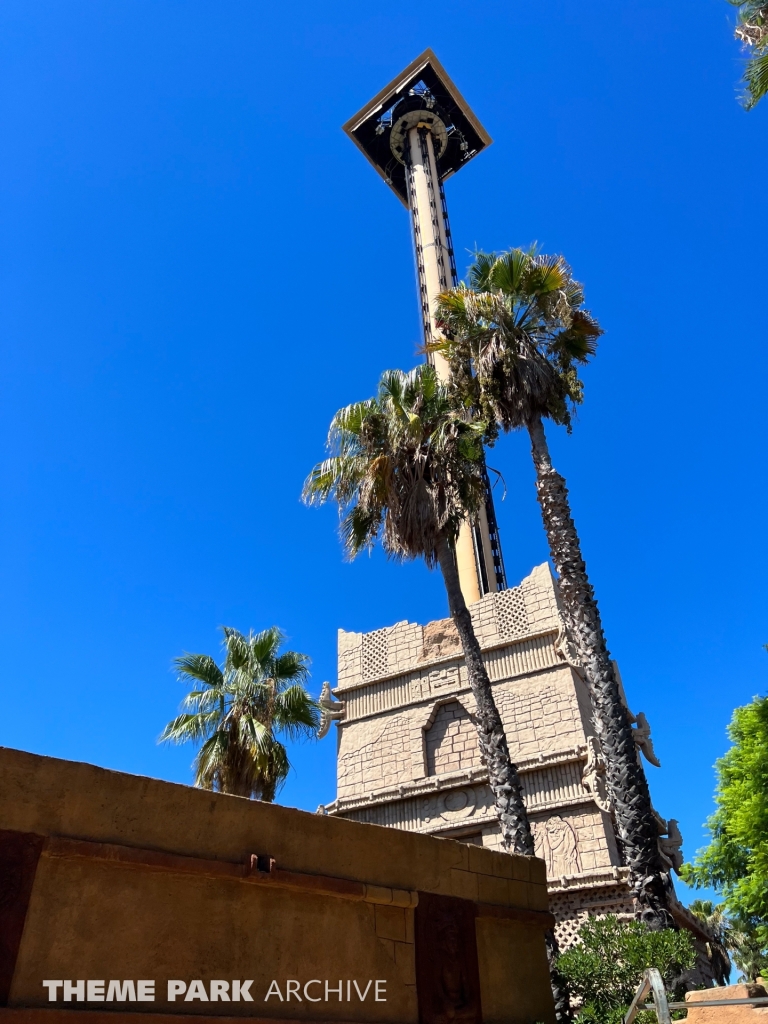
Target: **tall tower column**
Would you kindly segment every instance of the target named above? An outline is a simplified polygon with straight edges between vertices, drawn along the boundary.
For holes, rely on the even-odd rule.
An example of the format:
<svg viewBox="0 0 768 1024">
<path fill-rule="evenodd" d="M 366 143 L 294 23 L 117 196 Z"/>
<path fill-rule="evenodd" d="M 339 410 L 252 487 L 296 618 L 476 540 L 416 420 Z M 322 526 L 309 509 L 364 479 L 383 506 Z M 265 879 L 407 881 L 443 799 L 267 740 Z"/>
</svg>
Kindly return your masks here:
<svg viewBox="0 0 768 1024">
<path fill-rule="evenodd" d="M 409 206 L 411 213 L 424 336 L 427 344 L 440 340 L 443 336 L 435 324 L 435 315 L 438 296 L 456 283 L 452 248 L 449 244 L 449 230 L 443 208 L 431 124 L 418 122 L 407 133 L 405 160 Z M 462 525 L 456 543 L 456 558 L 462 592 L 468 604 L 476 602 L 489 590 L 496 590 L 495 579 L 485 572 L 485 550 L 477 545 L 475 534 L 478 530 L 465 521 Z M 441 381 L 447 381 L 449 374 L 448 362 L 440 352 L 428 354 Z"/>
<path fill-rule="evenodd" d="M 444 337 L 436 326 L 435 317 L 438 296 L 458 283 L 445 198 L 442 182 L 491 141 L 431 51 L 426 51 L 343 127 L 410 211 L 412 225 L 424 338 L 428 346 Z M 485 501 L 474 523 L 463 523 L 456 545 L 456 558 L 462 592 L 468 605 L 484 595 L 505 588 L 506 584 L 490 485 L 484 464 Z M 448 361 L 438 352 L 430 352 L 427 357 L 434 365 L 441 382 L 449 379 Z"/>
</svg>

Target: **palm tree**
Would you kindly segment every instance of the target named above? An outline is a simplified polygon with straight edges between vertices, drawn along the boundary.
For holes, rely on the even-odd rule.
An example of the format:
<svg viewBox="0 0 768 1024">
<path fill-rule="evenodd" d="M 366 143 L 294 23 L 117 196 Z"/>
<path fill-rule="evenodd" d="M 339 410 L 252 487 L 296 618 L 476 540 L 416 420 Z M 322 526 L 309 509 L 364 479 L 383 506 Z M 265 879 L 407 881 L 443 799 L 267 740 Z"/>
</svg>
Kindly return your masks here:
<svg viewBox="0 0 768 1024">
<path fill-rule="evenodd" d="M 474 518 L 484 498 L 482 437 L 487 425 L 471 419 L 453 408 L 447 387 L 439 382 L 433 366 L 422 365 L 408 373 L 389 371 L 382 376 L 376 397 L 344 408 L 333 417 L 328 437 L 329 458 L 316 465 L 305 482 L 303 496 L 307 504 L 321 504 L 333 499 L 340 507 L 342 540 L 350 558 L 371 547 L 379 537 L 387 555 L 399 561 L 422 557 L 430 568 L 439 565 L 445 583 L 450 612 L 457 629 L 476 706 L 475 720 L 481 756 L 487 768 L 505 849 L 533 857 L 534 843 L 525 807 L 518 770 L 511 760 L 503 725 L 460 585 L 453 547 L 463 520 Z M 556 948 L 550 932 L 547 942 L 558 1021 L 570 1020 L 567 993 L 554 967 Z"/>
<path fill-rule="evenodd" d="M 319 707 L 304 686 L 308 676 L 308 656 L 292 651 L 279 652 L 285 635 L 276 627 L 246 636 L 231 627 L 223 627 L 225 658 L 222 668 L 206 654 L 186 654 L 174 660 L 181 680 L 195 686 L 182 703 L 183 712 L 165 727 L 159 741 L 201 743 L 194 762 L 195 786 L 221 792 L 271 802 L 289 773 L 290 765 L 286 748 L 275 735 L 279 732 L 291 740 L 314 735 L 319 725 Z"/>
<path fill-rule="evenodd" d="M 703 924 L 711 937 L 707 944 L 707 953 L 717 985 L 726 986 L 729 980 L 731 969 L 731 962 L 727 950 L 732 941 L 733 934 L 730 920 L 727 916 L 724 903 L 716 905 L 710 900 L 695 899 L 688 907 L 689 912 Z"/>
<path fill-rule="evenodd" d="M 759 977 L 764 977 L 768 970 L 768 953 L 761 939 L 759 928 L 753 922 L 737 920 L 731 924 L 726 936 L 728 947 L 733 952 L 733 961 L 742 974 L 741 980 L 749 982 L 756 982 Z"/>
<path fill-rule="evenodd" d="M 743 79 L 745 90 L 742 102 L 746 109 L 751 109 L 768 91 L 768 4 L 763 0 L 728 0 L 732 5 L 738 8 L 738 20 L 734 35 L 751 54 L 747 61 L 744 71 Z"/>
<path fill-rule="evenodd" d="M 469 286 L 462 284 L 440 297 L 438 317 L 447 339 L 441 346 L 449 360 L 457 399 L 478 409 L 480 416 L 506 432 L 523 426 L 529 432 L 537 478 L 536 485 L 551 556 L 556 569 L 566 627 L 577 648 L 594 707 L 595 724 L 606 761 L 608 786 L 639 917 L 654 928 L 675 926 L 667 907 L 669 883 L 659 856 L 658 837 L 647 781 L 638 757 L 630 722 L 606 644 L 597 604 L 587 573 L 571 512 L 564 478 L 553 469 L 542 419 L 546 418 L 571 429 L 571 409 L 583 399 L 578 367 L 594 354 L 601 328 L 583 306 L 583 290 L 562 257 L 540 255 L 533 249 L 513 249 L 500 255 L 477 253 L 469 274 Z M 492 442 L 496 435 L 493 429 L 487 439 Z"/>
</svg>

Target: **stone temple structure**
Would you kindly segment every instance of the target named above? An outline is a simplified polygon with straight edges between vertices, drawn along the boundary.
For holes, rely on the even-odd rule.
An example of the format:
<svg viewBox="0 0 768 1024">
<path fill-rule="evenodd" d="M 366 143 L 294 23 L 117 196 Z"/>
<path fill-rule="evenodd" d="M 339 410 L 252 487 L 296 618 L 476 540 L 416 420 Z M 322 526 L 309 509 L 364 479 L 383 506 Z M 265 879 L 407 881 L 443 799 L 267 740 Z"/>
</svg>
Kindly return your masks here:
<svg viewBox="0 0 768 1024">
<path fill-rule="evenodd" d="M 486 772 L 480 760 L 473 717 L 474 706 L 458 638 L 450 618 L 422 625 L 403 622 L 365 634 L 339 631 L 338 683 L 333 701 L 326 687 L 324 729 L 337 720 L 337 799 L 319 810 L 333 816 L 457 839 L 491 849 L 501 849 L 500 834 Z M 591 719 L 592 715 L 586 685 L 565 641 L 555 584 L 547 564 L 539 566 L 517 586 L 485 597 L 469 606 L 514 760 L 520 770 L 538 854 L 546 861 L 551 911 L 556 915 L 558 941 L 566 948 L 589 913 L 632 914 L 632 902 L 604 787 L 602 762 Z M 660 846 L 671 870 L 681 862 L 681 840 L 674 821 L 659 819 Z M 635 728 L 638 749 L 655 760 L 646 718 Z M 706 938 L 689 914 L 679 906 L 680 923 Z"/>
</svg>

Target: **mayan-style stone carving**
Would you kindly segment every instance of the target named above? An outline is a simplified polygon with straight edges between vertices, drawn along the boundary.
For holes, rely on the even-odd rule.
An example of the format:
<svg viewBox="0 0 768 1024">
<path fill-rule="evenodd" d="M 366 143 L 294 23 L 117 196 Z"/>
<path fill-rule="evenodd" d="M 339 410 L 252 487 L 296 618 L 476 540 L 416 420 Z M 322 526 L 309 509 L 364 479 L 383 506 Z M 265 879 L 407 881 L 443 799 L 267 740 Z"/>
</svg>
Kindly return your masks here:
<svg viewBox="0 0 768 1024">
<path fill-rule="evenodd" d="M 441 798 L 441 807 L 440 814 L 443 819 L 450 822 L 462 820 L 473 815 L 476 808 L 476 799 L 475 792 L 471 787 L 447 791 Z"/>
<path fill-rule="evenodd" d="M 373 679 L 388 672 L 388 629 L 380 629 L 370 633 L 364 634 L 362 638 L 362 669 L 363 679 Z"/>
<path fill-rule="evenodd" d="M 547 876 L 551 879 L 579 873 L 581 869 L 578 848 L 577 836 L 572 826 L 558 815 L 550 817 L 546 822 L 539 822 L 532 825 L 537 855 L 545 860 L 547 867 Z"/>
<path fill-rule="evenodd" d="M 587 761 L 584 767 L 582 778 L 582 785 L 592 796 L 599 809 L 610 814 L 611 807 L 606 788 L 606 768 L 604 760 L 595 737 L 587 736 Z"/>
<path fill-rule="evenodd" d="M 556 638 L 554 642 L 554 648 L 558 657 L 576 671 L 583 678 L 584 674 L 583 670 L 576 647 L 571 638 L 565 623 L 561 619 L 559 630 Z"/>
<path fill-rule="evenodd" d="M 636 724 L 633 730 L 633 738 L 637 747 L 651 764 L 657 767 L 662 767 L 656 756 L 651 738 L 651 729 L 646 716 L 643 712 L 639 712 L 636 716 L 629 712 L 630 721 Z"/>
<path fill-rule="evenodd" d="M 327 733 L 333 720 L 338 720 L 342 718 L 344 714 L 345 706 L 344 702 L 336 701 L 332 694 L 329 682 L 325 681 L 322 687 L 319 701 L 321 712 L 321 719 L 319 728 L 317 734 L 317 738 L 323 738 Z"/>
<path fill-rule="evenodd" d="M 668 870 L 673 870 L 679 875 L 684 859 L 682 851 L 683 839 L 677 819 L 664 820 L 658 813 L 654 812 L 660 835 L 658 842 L 661 858 Z"/>
<path fill-rule="evenodd" d="M 496 600 L 498 636 L 503 639 L 511 639 L 526 635 L 529 631 L 529 622 L 526 608 L 525 597 L 522 587 L 518 586 L 499 593 Z"/>
</svg>

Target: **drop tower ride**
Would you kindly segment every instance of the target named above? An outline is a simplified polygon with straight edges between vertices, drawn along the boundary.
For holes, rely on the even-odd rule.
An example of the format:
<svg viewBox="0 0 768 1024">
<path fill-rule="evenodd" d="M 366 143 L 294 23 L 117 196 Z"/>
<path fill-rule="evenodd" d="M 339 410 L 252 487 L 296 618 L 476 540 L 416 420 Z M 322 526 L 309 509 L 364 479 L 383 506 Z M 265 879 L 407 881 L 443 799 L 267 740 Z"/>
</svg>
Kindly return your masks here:
<svg viewBox="0 0 768 1024">
<path fill-rule="evenodd" d="M 437 296 L 458 283 L 453 246 L 443 182 L 492 142 L 432 51 L 428 49 L 421 55 L 342 127 L 410 212 L 424 339 L 427 346 L 443 337 L 435 322 Z M 462 591 L 469 605 L 487 594 L 507 589 L 491 489 L 484 469 L 486 499 L 476 522 L 464 524 L 456 545 L 456 556 Z M 428 353 L 441 381 L 447 379 L 448 363 L 440 353 Z"/>
<path fill-rule="evenodd" d="M 538 566 L 517 585 L 506 587 L 490 491 L 486 485 L 486 505 L 477 522 L 463 528 L 456 551 L 461 583 L 495 696 L 513 761 L 518 766 L 537 855 L 546 861 L 549 902 L 561 948 L 572 947 L 586 915 L 634 915 L 633 897 L 605 787 L 605 763 L 594 730 L 590 697 L 581 668 L 570 659 L 556 582 L 547 563 Z M 474 700 L 468 680 L 460 640 L 450 618 L 422 624 L 403 621 L 364 634 L 339 630 L 337 687 L 324 686 L 322 737 L 334 720 L 337 728 L 337 797 L 318 812 L 368 823 L 454 839 L 486 849 L 503 850 L 495 802 L 477 743 Z M 424 337 L 427 344 L 441 338 L 433 316 L 438 295 L 457 281 L 443 182 L 492 142 L 431 51 L 427 50 L 343 127 L 411 214 Z M 699 953 L 697 982 L 712 984 L 706 948 L 712 937 L 676 899 L 669 907 L 679 926 L 693 933 Z M 660 857 L 670 872 L 683 860 L 677 821 L 658 816 Z M 454 895 L 469 899 L 468 871 L 455 871 Z M 437 352 L 431 357 L 441 378 L 447 374 L 447 363 Z M 495 887 L 500 878 L 484 883 L 490 903 L 496 903 Z"/>
</svg>

